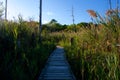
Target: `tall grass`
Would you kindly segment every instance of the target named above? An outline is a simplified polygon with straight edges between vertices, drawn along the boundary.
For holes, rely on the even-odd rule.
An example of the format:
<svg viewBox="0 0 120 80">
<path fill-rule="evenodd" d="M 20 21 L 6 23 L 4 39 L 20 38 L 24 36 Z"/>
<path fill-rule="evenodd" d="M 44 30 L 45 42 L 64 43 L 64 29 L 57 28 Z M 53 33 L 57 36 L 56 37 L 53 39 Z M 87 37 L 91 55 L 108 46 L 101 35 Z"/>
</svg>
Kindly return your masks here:
<svg viewBox="0 0 120 80">
<path fill-rule="evenodd" d="M 67 53 L 67 57 L 76 76 L 78 80 L 113 80 L 119 80 L 120 78 L 120 68 L 119 61 L 120 59 L 118 50 L 120 49 L 120 48 L 116 47 L 117 44 L 120 44 L 119 39 L 120 41 L 120 34 L 119 36 L 120 31 L 119 20 L 120 22 L 119 14 L 116 14 L 115 10 L 114 12 L 113 10 L 112 14 L 111 14 L 104 19 L 99 14 L 98 16 L 100 17 L 96 17 L 97 21 L 97 26 L 93 25 L 91 25 L 91 29 L 85 29 L 83 30 L 83 34 L 80 35 L 82 36 L 77 36 L 77 39 L 79 40 L 76 40 L 77 44 L 75 45 L 68 46 L 68 48 L 65 48 Z M 107 22 L 106 20 L 107 18 Z"/>
<path fill-rule="evenodd" d="M 66 56 L 76 77 L 77 79 L 78 80 L 119 80 L 120 78 L 120 57 L 120 46 L 119 48 L 120 40 L 120 16 L 118 12 L 117 14 L 115 10 L 112 10 L 112 12 L 107 12 L 107 14 L 104 18 L 100 16 L 100 15 L 93 11 L 92 10 L 91 17 L 93 13 L 94 20 L 96 24 L 92 24 L 87 28 L 79 27 L 79 31 L 77 32 L 68 32 L 70 31 L 65 32 L 61 32 L 51 33 L 51 37 L 54 41 L 54 39 L 58 41 L 58 44 L 64 46 L 66 52 Z"/>
<path fill-rule="evenodd" d="M 37 29 L 37 27 L 28 27 L 31 26 L 31 25 L 24 21 L 23 21 L 20 17 L 18 22 L 3 22 L 0 26 L 0 62 L 0 71 L 2 75 L 2 77 L 0 78 L 7 79 L 16 80 L 16 79 L 20 80 L 31 79 L 29 80 L 37 79 L 38 75 L 39 75 L 39 71 L 41 71 L 48 57 L 50 52 L 54 49 L 55 45 L 59 45 L 64 46 L 66 52 L 66 56 L 76 77 L 77 80 L 119 80 L 120 78 L 120 14 L 118 11 L 114 10 L 108 10 L 105 17 L 103 17 L 94 11 L 90 10 L 88 10 L 88 11 L 92 17 L 93 15 L 94 23 L 95 24 L 91 24 L 86 27 L 82 27 L 75 25 L 77 30 L 78 31 L 74 32 L 74 27 L 68 27 L 58 32 L 53 31 L 53 32 L 43 30 L 45 31 L 42 34 L 42 43 L 39 43 L 39 35 Z"/>
<path fill-rule="evenodd" d="M 30 26 L 31 22 L 26 22 L 21 18 L 18 19 L 20 20 L 16 22 L 12 21 L 3 21 L 1 25 L 0 26 L 0 72 L 1 76 L 0 79 L 3 80 L 36 80 L 38 77 L 41 71 L 44 66 L 47 59 L 49 55 L 55 47 L 55 44 L 51 41 L 46 40 L 41 43 L 39 43 L 39 35 L 37 31 L 36 30 L 37 27 L 31 25 Z M 46 37 L 43 36 L 44 40 Z"/>
</svg>

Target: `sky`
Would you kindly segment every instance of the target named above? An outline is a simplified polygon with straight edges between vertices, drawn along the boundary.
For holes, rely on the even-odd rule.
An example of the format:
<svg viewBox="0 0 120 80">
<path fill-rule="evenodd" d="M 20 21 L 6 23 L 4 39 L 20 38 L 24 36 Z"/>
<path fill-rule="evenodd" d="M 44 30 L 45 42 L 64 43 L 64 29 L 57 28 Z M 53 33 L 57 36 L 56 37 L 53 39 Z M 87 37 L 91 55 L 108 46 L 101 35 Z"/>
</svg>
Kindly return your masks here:
<svg viewBox="0 0 120 80">
<path fill-rule="evenodd" d="M 75 22 L 76 24 L 82 22 L 90 22 L 92 21 L 90 16 L 87 12 L 87 10 L 93 10 L 97 12 L 102 15 L 106 14 L 105 13 L 109 8 L 108 0 L 43 0 L 42 11 L 42 23 L 45 24 L 43 23 L 47 23 L 52 19 L 56 19 L 59 23 L 64 24 L 72 24 L 72 6 L 74 11 L 74 16 Z M 8 14 L 7 12 L 8 18 L 9 20 L 13 20 L 18 18 L 18 15 L 22 15 L 23 19 L 28 20 L 31 18 L 36 21 L 39 21 L 39 0 L 8 0 Z M 116 0 L 111 0 L 112 2 L 112 7 L 115 8 Z M 4 3 L 6 1 L 4 0 L 0 0 L 1 1 Z"/>
</svg>

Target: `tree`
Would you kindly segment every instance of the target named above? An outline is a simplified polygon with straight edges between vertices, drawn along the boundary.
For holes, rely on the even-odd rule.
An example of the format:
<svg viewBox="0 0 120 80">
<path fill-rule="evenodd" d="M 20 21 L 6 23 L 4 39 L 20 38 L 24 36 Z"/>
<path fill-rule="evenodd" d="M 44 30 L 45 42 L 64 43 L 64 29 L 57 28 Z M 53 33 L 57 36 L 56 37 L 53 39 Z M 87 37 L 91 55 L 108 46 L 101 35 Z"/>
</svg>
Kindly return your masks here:
<svg viewBox="0 0 120 80">
<path fill-rule="evenodd" d="M 57 30 L 56 29 L 59 23 L 57 23 L 57 20 L 53 19 L 48 23 L 49 29 L 52 33 L 53 32 Z"/>
<path fill-rule="evenodd" d="M 57 20 L 53 19 L 48 23 L 51 24 L 57 23 Z"/>
<path fill-rule="evenodd" d="M 61 25 L 63 24 L 58 23 L 58 21 L 54 19 L 53 19 L 48 23 L 43 25 L 42 31 L 43 30 L 47 32 L 56 32 L 61 31 L 67 28 L 67 26 L 65 25 Z"/>
</svg>

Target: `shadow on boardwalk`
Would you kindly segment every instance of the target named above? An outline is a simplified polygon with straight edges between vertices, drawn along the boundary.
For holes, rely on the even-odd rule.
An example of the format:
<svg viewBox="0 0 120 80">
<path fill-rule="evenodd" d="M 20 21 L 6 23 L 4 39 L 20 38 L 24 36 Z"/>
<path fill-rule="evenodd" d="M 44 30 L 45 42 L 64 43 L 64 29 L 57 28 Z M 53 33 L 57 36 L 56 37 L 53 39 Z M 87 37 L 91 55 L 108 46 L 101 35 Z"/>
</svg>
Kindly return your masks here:
<svg viewBox="0 0 120 80">
<path fill-rule="evenodd" d="M 58 46 L 57 47 L 50 56 L 47 62 L 45 67 L 40 75 L 38 80 L 75 80 L 75 79 L 74 75 L 73 75 L 68 63 L 66 59 L 64 49 L 62 47 Z"/>
</svg>

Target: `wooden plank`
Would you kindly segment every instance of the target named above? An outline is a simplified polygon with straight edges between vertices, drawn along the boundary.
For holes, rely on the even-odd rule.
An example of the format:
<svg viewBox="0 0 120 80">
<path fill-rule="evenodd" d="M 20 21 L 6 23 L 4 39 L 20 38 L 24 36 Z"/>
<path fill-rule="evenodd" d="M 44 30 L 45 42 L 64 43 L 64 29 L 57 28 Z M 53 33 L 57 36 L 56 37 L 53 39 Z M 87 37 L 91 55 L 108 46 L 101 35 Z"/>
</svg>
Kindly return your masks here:
<svg viewBox="0 0 120 80">
<path fill-rule="evenodd" d="M 45 67 L 40 75 L 39 79 L 37 80 L 75 80 L 75 78 L 71 71 L 71 70 L 67 61 L 65 57 L 64 50 L 62 47 L 57 47 L 57 50 L 56 48 L 50 56 L 47 62 Z"/>
</svg>

